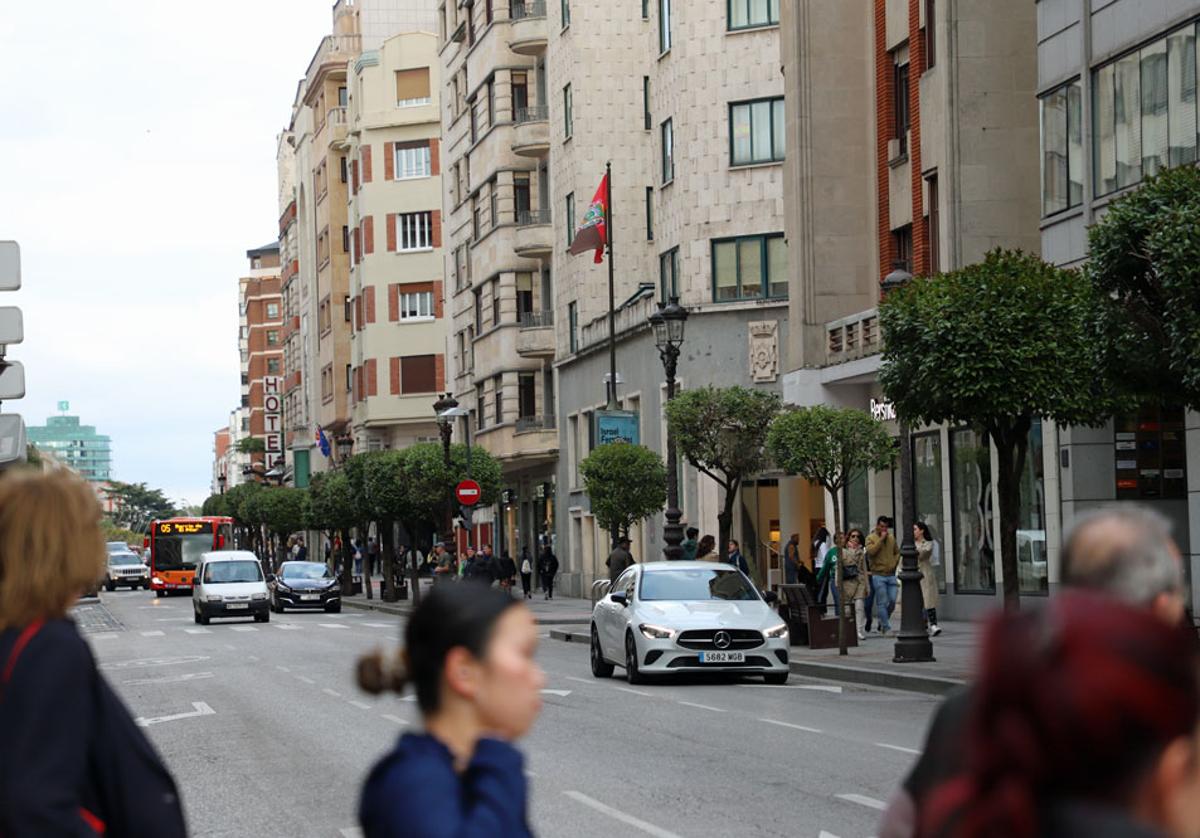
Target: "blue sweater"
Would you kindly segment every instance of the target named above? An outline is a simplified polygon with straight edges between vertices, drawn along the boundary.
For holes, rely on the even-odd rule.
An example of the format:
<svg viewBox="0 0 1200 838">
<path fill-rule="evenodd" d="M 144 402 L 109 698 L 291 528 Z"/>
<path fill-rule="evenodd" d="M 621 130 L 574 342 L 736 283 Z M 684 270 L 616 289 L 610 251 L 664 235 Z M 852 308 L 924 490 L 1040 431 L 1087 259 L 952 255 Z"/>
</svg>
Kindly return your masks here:
<svg viewBox="0 0 1200 838">
<path fill-rule="evenodd" d="M 521 754 L 509 743 L 490 739 L 480 740 L 465 772 L 460 776 L 454 771 L 452 754 L 446 746 L 429 734 L 403 734 L 394 750 L 375 765 L 367 779 L 360 804 L 359 818 L 367 838 L 532 838 L 527 819 L 527 786 Z"/>
</svg>

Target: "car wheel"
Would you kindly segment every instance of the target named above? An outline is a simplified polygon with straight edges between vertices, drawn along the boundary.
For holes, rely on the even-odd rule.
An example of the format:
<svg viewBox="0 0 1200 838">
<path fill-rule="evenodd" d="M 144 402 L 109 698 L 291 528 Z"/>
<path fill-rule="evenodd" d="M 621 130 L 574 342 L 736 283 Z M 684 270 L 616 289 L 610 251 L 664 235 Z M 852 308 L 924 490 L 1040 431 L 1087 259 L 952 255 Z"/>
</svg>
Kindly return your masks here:
<svg viewBox="0 0 1200 838">
<path fill-rule="evenodd" d="M 254 615 L 255 622 L 265 623 L 269 622 L 270 618 L 270 612 L 263 612 L 265 613 Z"/>
<path fill-rule="evenodd" d="M 341 613 L 342 608 L 340 604 L 333 606 L 325 608 L 326 613 L 337 614 Z"/>
<path fill-rule="evenodd" d="M 771 685 L 782 685 L 787 683 L 790 673 L 787 671 L 777 673 L 766 673 L 764 676 L 765 683 Z"/>
<path fill-rule="evenodd" d="M 202 618 L 198 610 L 194 606 L 194 621 L 197 625 L 202 623 Z"/>
<path fill-rule="evenodd" d="M 592 625 L 591 630 L 590 652 L 591 666 L 591 670 L 594 677 L 599 678 L 608 678 L 612 676 L 614 670 L 614 666 L 605 660 L 603 654 L 595 625 Z"/>
<path fill-rule="evenodd" d="M 202 625 L 206 626 L 210 624 L 211 620 L 209 616 L 202 614 L 198 614 L 198 622 Z"/>
<path fill-rule="evenodd" d="M 109 592 L 113 592 L 116 588 L 116 584 L 110 580 L 105 583 L 105 589 Z"/>
<path fill-rule="evenodd" d="M 626 673 L 627 681 L 630 685 L 645 684 L 645 676 L 641 674 L 638 666 L 636 642 L 632 634 L 630 632 L 626 637 L 625 647 L 626 655 Z"/>
<path fill-rule="evenodd" d="M 144 582 L 143 582 L 141 586 L 143 590 L 150 590 L 150 584 L 148 581 Z"/>
<path fill-rule="evenodd" d="M 166 592 L 162 590 L 158 590 L 154 593 L 160 598 L 165 597 L 166 593 Z"/>
</svg>

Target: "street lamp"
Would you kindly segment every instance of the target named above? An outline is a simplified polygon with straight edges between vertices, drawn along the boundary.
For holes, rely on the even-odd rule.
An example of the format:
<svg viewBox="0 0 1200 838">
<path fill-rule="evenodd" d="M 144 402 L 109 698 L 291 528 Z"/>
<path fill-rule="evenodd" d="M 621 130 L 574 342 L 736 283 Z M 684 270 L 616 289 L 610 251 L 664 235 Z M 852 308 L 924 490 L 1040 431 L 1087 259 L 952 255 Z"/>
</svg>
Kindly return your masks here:
<svg viewBox="0 0 1200 838">
<path fill-rule="evenodd" d="M 665 370 L 668 402 L 674 398 L 676 372 L 688 314 L 687 310 L 679 305 L 677 296 L 671 296 L 667 305 L 661 305 L 648 319 L 654 330 L 656 344 Z M 683 551 L 681 544 L 684 535 L 680 520 L 677 456 L 673 433 L 668 422 L 666 443 L 667 453 L 667 505 L 663 535 L 665 544 L 664 555 L 667 560 L 682 559 Z"/>
<path fill-rule="evenodd" d="M 448 411 L 458 408 L 459 404 L 449 391 L 440 397 L 433 405 L 443 449 L 444 463 L 448 474 L 451 470 L 451 442 L 453 431 L 453 423 L 450 416 L 443 415 Z M 448 486 L 443 520 L 444 542 L 446 549 L 450 549 L 449 545 L 454 541 L 453 524 L 453 504 L 454 498 L 453 487 Z"/>
<path fill-rule="evenodd" d="M 227 477 L 225 472 L 221 472 L 218 477 L 217 481 L 219 489 L 219 494 L 223 495 L 225 492 L 227 484 Z"/>
<path fill-rule="evenodd" d="M 351 455 L 354 443 L 353 437 L 347 434 L 344 434 L 337 437 L 335 441 L 339 465 L 342 465 Z"/>
<path fill-rule="evenodd" d="M 901 556 L 901 629 L 895 645 L 894 663 L 934 661 L 932 643 L 923 625 L 924 602 L 919 584 L 923 576 L 918 567 L 917 554 L 912 532 L 916 517 L 912 472 L 912 454 L 909 423 L 904 416 L 898 414 L 900 436 L 901 514 L 902 541 L 900 550 Z M 882 291 L 885 296 L 906 286 L 913 278 L 903 259 L 893 262 L 893 269 L 882 281 Z"/>
<path fill-rule="evenodd" d="M 466 462 L 466 477 L 470 479 L 471 471 L 471 443 L 470 410 L 459 406 L 456 401 L 453 407 L 448 408 L 438 414 L 440 421 L 445 420 L 449 425 L 456 417 L 465 417 L 464 427 L 465 431 L 464 437 Z M 473 512 L 473 506 L 462 505 L 461 515 L 466 533 L 466 547 L 470 549 L 471 543 Z"/>
</svg>

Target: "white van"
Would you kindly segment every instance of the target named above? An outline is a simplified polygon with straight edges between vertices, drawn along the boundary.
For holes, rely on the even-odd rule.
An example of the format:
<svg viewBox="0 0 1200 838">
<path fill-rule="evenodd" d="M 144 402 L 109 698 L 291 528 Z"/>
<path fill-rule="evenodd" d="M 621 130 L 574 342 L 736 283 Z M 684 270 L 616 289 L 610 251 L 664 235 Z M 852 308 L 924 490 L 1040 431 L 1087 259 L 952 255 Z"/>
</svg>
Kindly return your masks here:
<svg viewBox="0 0 1200 838">
<path fill-rule="evenodd" d="M 193 589 L 194 620 L 197 624 L 208 625 L 212 617 L 245 617 L 252 614 L 256 622 L 268 622 L 270 617 L 267 586 L 259 560 L 252 552 L 237 550 L 202 553 L 196 568 Z"/>
</svg>

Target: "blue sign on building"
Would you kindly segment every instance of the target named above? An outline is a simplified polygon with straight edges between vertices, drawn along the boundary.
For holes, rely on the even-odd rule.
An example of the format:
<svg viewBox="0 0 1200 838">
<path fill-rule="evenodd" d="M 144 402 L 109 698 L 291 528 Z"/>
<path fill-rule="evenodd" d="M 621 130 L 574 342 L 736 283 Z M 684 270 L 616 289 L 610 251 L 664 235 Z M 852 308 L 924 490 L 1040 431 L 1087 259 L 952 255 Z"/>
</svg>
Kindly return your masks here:
<svg viewBox="0 0 1200 838">
<path fill-rule="evenodd" d="M 595 438 L 597 446 L 613 442 L 619 440 L 623 440 L 631 444 L 640 444 L 638 413 L 632 411 L 616 410 L 600 410 L 595 412 Z"/>
</svg>

